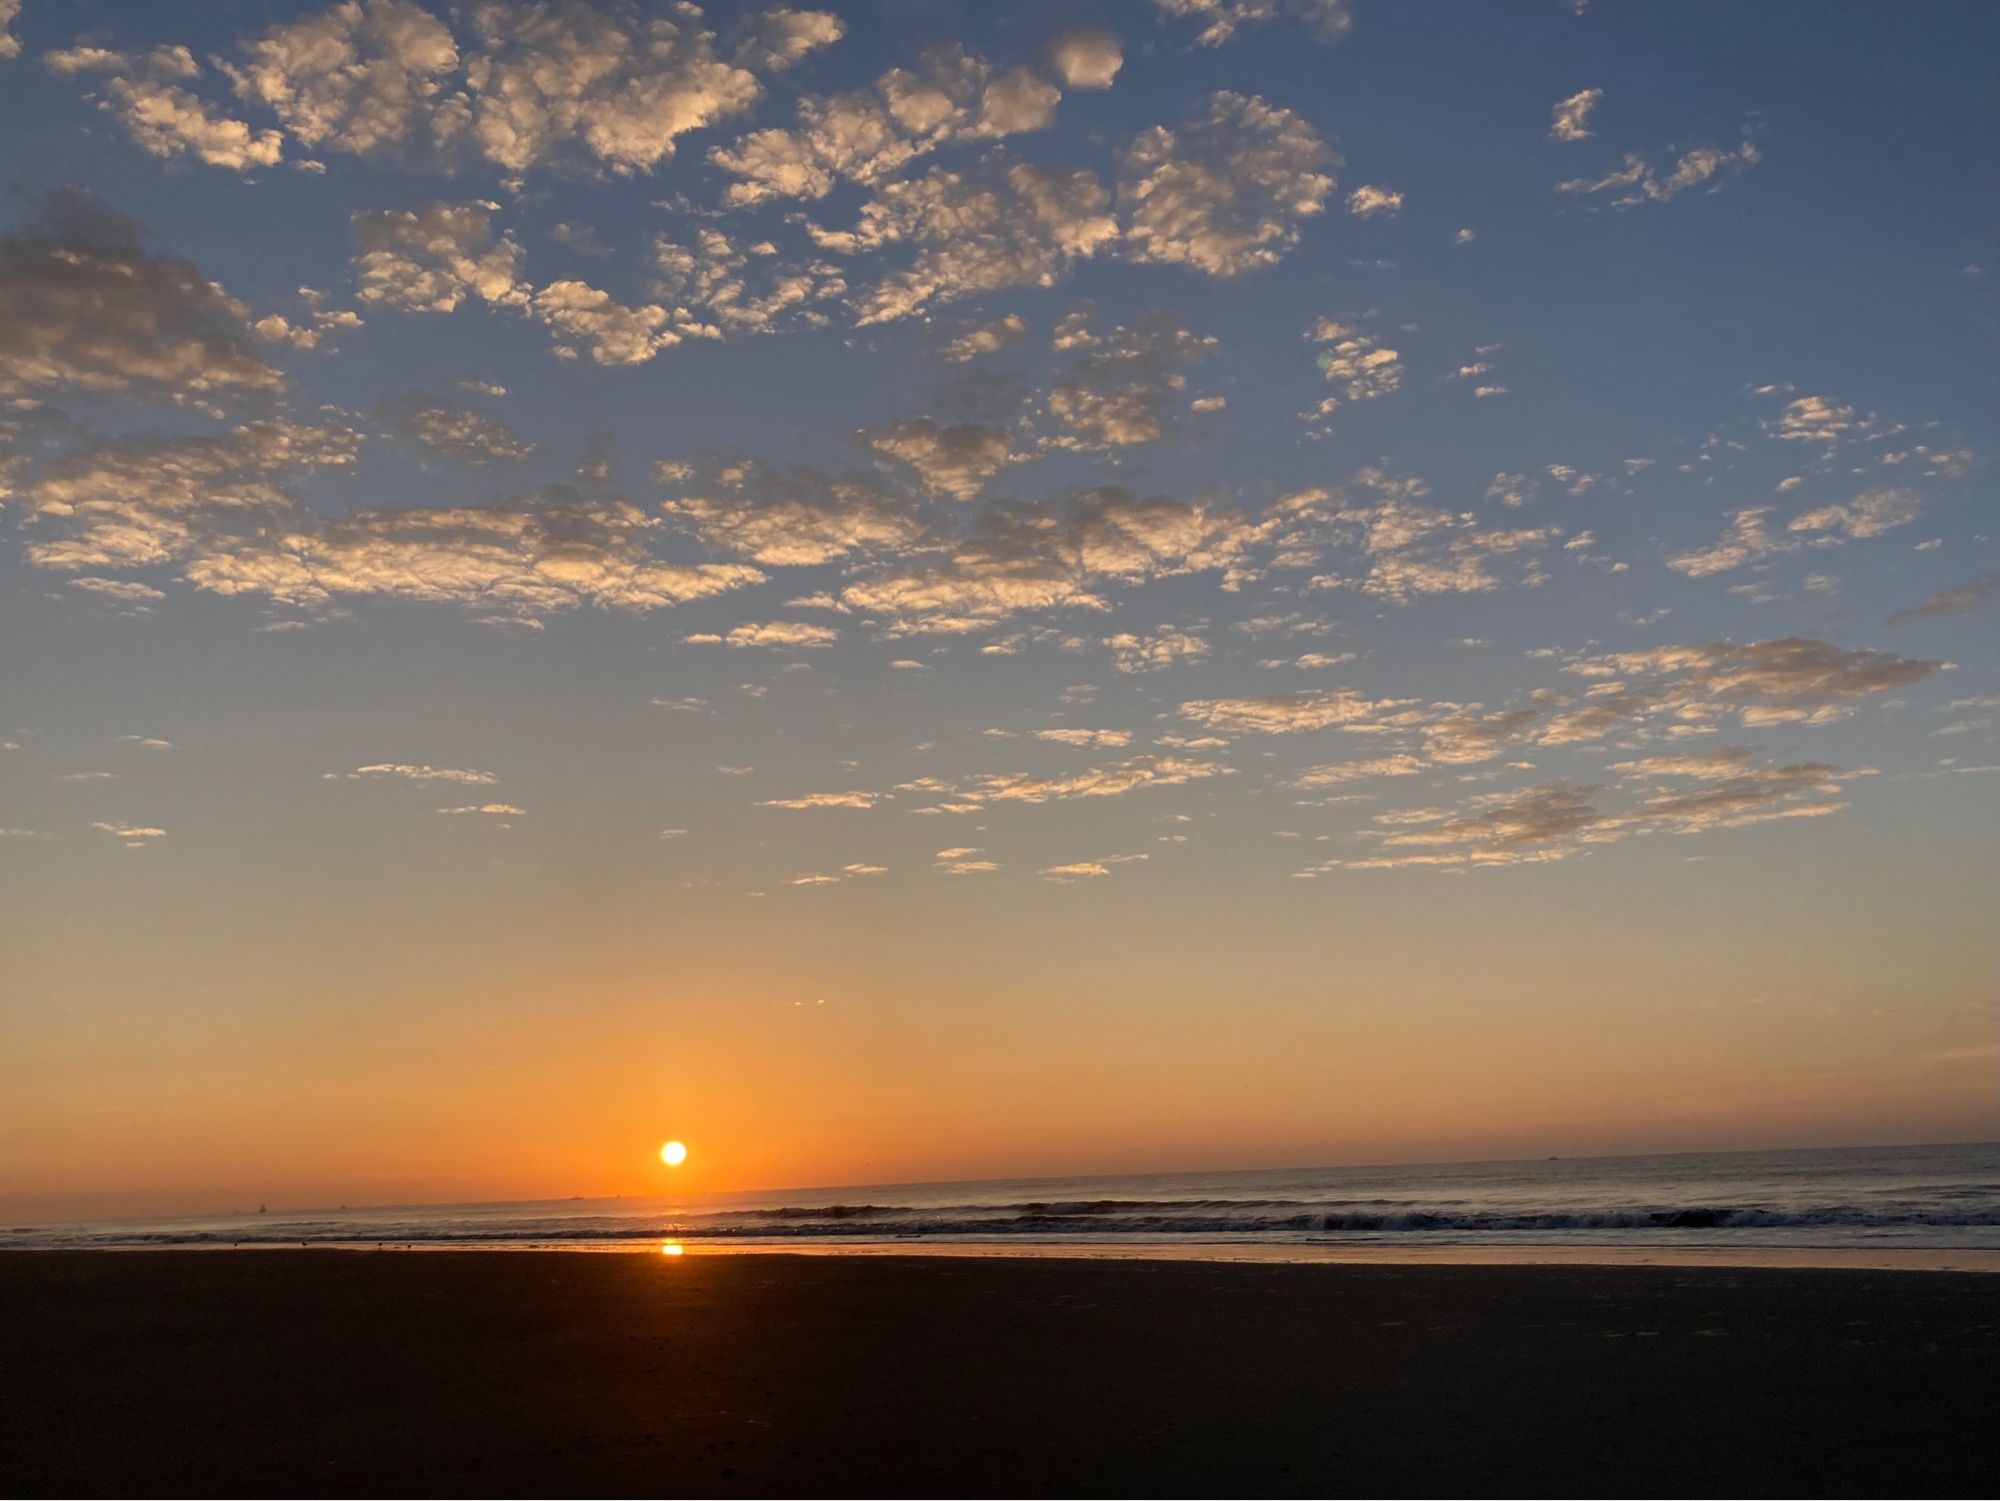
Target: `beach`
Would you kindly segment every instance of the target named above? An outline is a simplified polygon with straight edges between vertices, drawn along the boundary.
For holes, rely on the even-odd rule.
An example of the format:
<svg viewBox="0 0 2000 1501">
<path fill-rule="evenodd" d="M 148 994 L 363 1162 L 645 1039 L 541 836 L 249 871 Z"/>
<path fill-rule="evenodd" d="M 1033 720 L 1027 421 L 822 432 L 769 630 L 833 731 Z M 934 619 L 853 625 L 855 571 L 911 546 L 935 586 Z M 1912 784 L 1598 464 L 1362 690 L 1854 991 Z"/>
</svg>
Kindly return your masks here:
<svg viewBox="0 0 2000 1501">
<path fill-rule="evenodd" d="M 1063 1258 L 261 1250 L 253 1252 L 13 1252 L 0 1257 L 0 1367 L 10 1374 L 0 1427 L 0 1484 L 9 1494 L 832 1495 L 1282 1494 L 1790 1495 L 1989 1494 L 2000 1481 L 2000 1277 L 1949 1272 L 1636 1266 L 1276 1265 Z"/>
</svg>

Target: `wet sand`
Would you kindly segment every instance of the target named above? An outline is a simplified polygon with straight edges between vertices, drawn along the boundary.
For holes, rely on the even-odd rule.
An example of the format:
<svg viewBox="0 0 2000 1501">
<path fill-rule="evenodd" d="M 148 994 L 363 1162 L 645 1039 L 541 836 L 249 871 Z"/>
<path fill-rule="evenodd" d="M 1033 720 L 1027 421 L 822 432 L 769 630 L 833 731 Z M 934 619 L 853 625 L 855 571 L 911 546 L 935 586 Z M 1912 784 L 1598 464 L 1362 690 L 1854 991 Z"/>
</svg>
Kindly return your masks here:
<svg viewBox="0 0 2000 1501">
<path fill-rule="evenodd" d="M 1556 1266 L 1300 1266 L 1103 1260 L 304 1252 L 0 1254 L 0 1491 L 6 1494 L 1317 1495 L 1972 1495 L 2000 1489 L 2000 1278 L 1959 1273 Z"/>
</svg>

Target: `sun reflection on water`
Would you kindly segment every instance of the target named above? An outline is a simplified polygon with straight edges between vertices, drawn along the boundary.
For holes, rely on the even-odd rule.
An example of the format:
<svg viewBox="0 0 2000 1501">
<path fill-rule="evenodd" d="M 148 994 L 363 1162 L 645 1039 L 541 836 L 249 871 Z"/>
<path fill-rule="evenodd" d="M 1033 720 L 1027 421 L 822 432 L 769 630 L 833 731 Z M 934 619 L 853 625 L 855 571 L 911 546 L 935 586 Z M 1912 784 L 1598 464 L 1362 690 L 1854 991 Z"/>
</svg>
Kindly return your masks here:
<svg viewBox="0 0 2000 1501">
<path fill-rule="evenodd" d="M 685 1254 L 685 1247 L 681 1242 L 674 1240 L 668 1240 L 663 1242 L 660 1248 L 661 1254 L 668 1257 L 678 1257 Z"/>
</svg>

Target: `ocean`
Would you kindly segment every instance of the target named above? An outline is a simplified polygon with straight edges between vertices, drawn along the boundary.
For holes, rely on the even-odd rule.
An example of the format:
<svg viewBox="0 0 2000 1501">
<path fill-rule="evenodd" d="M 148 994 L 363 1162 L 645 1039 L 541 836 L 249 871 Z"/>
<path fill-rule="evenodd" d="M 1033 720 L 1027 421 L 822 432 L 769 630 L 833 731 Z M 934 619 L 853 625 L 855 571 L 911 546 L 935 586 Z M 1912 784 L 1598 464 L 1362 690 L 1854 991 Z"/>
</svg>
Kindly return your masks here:
<svg viewBox="0 0 2000 1501">
<path fill-rule="evenodd" d="M 0 1249 L 290 1245 L 606 1249 L 644 1247 L 1015 1247 L 1613 1247 L 1958 1251 L 2000 1249 L 2000 1143 L 1111 1176 L 863 1186 L 725 1195 L 689 1201 L 647 1198 L 294 1210 L 0 1228 Z"/>
</svg>

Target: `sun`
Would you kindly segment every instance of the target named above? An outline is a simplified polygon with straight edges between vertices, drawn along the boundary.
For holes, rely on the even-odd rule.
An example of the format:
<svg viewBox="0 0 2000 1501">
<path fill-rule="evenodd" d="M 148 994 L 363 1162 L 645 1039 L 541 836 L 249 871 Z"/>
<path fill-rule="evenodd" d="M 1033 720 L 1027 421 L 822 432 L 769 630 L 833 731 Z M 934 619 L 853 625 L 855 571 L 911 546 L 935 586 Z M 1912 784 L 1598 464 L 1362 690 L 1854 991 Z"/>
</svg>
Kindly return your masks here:
<svg viewBox="0 0 2000 1501">
<path fill-rule="evenodd" d="M 668 1167 L 678 1167 L 687 1160 L 688 1149 L 680 1140 L 669 1140 L 660 1148 L 660 1158 Z"/>
</svg>

